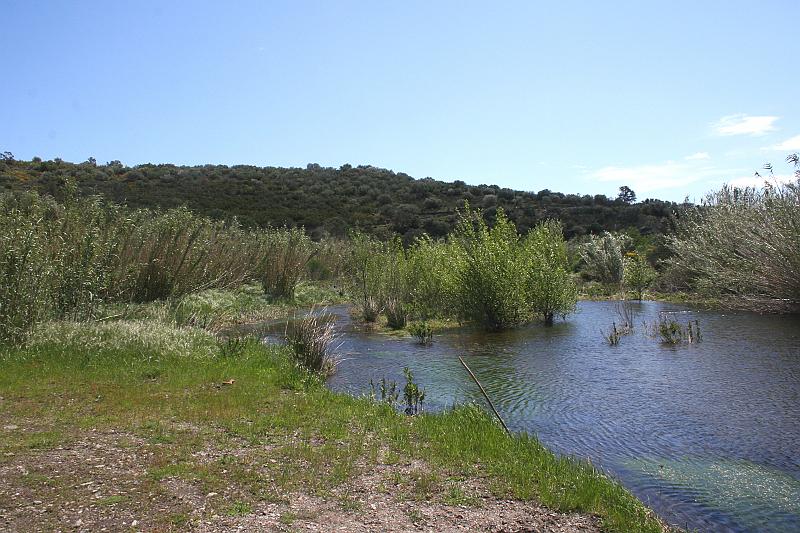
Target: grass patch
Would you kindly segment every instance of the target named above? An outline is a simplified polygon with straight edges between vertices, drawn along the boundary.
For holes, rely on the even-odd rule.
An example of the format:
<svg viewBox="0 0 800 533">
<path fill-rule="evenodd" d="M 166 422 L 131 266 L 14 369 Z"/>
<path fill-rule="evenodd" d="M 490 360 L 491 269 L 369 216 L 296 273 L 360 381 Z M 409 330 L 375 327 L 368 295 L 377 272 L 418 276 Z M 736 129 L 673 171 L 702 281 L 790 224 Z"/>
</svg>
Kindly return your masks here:
<svg viewBox="0 0 800 533">
<path fill-rule="evenodd" d="M 297 514 L 292 512 L 286 512 L 281 514 L 279 518 L 279 522 L 285 525 L 292 525 L 294 521 L 298 518 Z"/>
<path fill-rule="evenodd" d="M 97 505 L 106 506 L 111 506 L 125 502 L 129 499 L 125 496 L 119 495 L 113 495 L 97 500 Z"/>
<path fill-rule="evenodd" d="M 167 523 L 177 527 L 184 527 L 188 525 L 190 521 L 188 514 L 184 513 L 173 513 L 167 516 Z"/>
<path fill-rule="evenodd" d="M 61 431 L 43 431 L 25 435 L 23 446 L 33 450 L 44 450 L 53 448 L 63 443 L 63 435 Z"/>
<path fill-rule="evenodd" d="M 252 506 L 248 503 L 240 500 L 233 503 L 228 509 L 226 514 L 229 516 L 245 516 L 253 512 Z"/>
</svg>

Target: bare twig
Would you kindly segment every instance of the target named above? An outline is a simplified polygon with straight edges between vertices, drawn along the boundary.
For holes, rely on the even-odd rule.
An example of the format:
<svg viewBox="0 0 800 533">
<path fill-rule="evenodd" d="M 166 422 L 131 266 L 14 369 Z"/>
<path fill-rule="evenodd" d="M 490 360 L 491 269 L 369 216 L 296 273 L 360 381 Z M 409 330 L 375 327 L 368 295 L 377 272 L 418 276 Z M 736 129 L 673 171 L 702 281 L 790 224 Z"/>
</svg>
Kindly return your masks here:
<svg viewBox="0 0 800 533">
<path fill-rule="evenodd" d="M 461 356 L 459 356 L 459 360 L 464 367 L 475 382 L 488 403 L 493 412 L 498 419 L 508 435 L 511 435 L 511 432 L 494 406 L 486 392 L 474 374 L 470 369 Z"/>
</svg>

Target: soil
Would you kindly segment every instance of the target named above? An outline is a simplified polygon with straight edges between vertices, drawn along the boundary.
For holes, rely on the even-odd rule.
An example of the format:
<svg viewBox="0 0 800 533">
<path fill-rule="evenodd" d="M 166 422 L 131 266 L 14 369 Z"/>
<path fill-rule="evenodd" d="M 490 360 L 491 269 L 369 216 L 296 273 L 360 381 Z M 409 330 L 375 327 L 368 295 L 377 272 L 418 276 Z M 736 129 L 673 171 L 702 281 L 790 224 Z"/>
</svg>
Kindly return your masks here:
<svg viewBox="0 0 800 533">
<path fill-rule="evenodd" d="M 430 471 L 421 461 L 403 461 L 360 468 L 342 484 L 326 491 L 300 488 L 272 498 L 248 498 L 237 477 L 224 478 L 218 489 L 209 491 L 203 480 L 179 475 L 153 476 L 152 472 L 170 443 L 156 443 L 127 432 L 85 430 L 75 439 L 62 445 L 0 456 L 0 530 L 19 532 L 56 531 L 187 531 L 207 532 L 238 531 L 335 531 L 358 532 L 393 531 L 591 532 L 600 531 L 598 520 L 588 515 L 558 513 L 534 502 L 506 500 L 493 497 L 482 479 L 459 479 L 463 503 L 448 502 L 441 482 L 430 492 L 409 489 L 409 481 Z M 249 447 L 196 450 L 188 459 L 195 463 L 212 462 L 223 454 L 244 460 L 254 455 Z M 271 477 L 264 473 L 257 483 L 272 484 Z M 2 433 L 22 430 L 17 426 L 7 426 Z"/>
</svg>

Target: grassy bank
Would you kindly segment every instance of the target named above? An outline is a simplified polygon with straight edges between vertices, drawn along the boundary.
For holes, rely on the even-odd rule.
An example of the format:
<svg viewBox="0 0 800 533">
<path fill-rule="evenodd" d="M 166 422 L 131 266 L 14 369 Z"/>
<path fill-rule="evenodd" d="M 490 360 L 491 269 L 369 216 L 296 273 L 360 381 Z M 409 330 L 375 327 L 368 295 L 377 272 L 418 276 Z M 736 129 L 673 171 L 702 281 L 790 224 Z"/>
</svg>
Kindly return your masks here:
<svg viewBox="0 0 800 533">
<path fill-rule="evenodd" d="M 214 332 L 218 332 L 238 325 L 256 323 L 285 318 L 299 308 L 307 308 L 315 305 L 322 306 L 344 303 L 345 299 L 330 283 L 305 281 L 299 283 L 292 298 L 278 298 L 265 294 L 261 287 L 255 284 L 246 284 L 234 289 L 210 289 L 171 300 L 163 300 L 141 304 L 110 304 L 102 307 L 100 321 L 117 320 L 154 320 L 179 326 L 193 326 Z"/>
<path fill-rule="evenodd" d="M 291 502 L 302 495 L 334 501 L 343 513 L 369 513 L 360 497 L 344 489 L 352 479 L 381 472 L 370 490 L 390 493 L 411 504 L 426 501 L 470 507 L 486 505 L 486 497 L 536 500 L 553 509 L 594 515 L 611 531 L 661 531 L 661 526 L 646 508 L 628 492 L 586 464 L 555 457 L 530 436 L 509 437 L 479 409 L 465 406 L 445 413 L 407 417 L 382 404 L 329 392 L 318 379 L 294 366 L 286 350 L 250 340 L 232 346 L 205 330 L 151 317 L 90 323 L 59 322 L 40 325 L 26 348 L 4 348 L 0 360 L 0 403 L 3 415 L 0 444 L 0 508 L 13 529 L 60 528 L 71 505 L 88 497 L 86 513 L 72 518 L 86 524 L 94 515 L 136 518 L 134 529 L 182 529 L 214 516 L 248 516 L 266 502 Z M 299 518 L 288 509 L 280 518 L 285 525 Z M 97 464 L 86 466 L 88 456 L 98 455 Z M 68 450 L 88 450 L 72 458 Z M 174 498 L 175 485 L 185 497 Z"/>
</svg>

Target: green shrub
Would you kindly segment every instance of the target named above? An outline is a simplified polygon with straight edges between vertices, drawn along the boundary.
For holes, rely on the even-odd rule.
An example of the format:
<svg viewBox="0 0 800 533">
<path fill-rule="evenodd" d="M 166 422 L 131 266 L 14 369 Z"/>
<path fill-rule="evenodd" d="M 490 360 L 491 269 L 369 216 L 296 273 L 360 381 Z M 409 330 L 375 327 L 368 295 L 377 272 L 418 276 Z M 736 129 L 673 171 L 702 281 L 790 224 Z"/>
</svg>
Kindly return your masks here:
<svg viewBox="0 0 800 533">
<path fill-rule="evenodd" d="M 373 237 L 354 230 L 350 236 L 350 249 L 347 255 L 346 280 L 348 292 L 353 299 L 364 320 L 368 322 L 374 322 L 381 311 L 382 259 L 383 245 Z"/>
<path fill-rule="evenodd" d="M 520 241 L 514 225 L 505 215 L 502 209 L 498 209 L 495 224 L 490 229 L 479 211 L 471 211 L 468 206 L 460 215 L 460 220 L 451 237 L 453 243 L 450 266 L 453 270 L 455 288 L 454 301 L 459 319 L 472 321 L 491 331 L 501 330 L 518 325 L 526 320 L 528 304 L 526 300 L 524 269 L 520 256 Z"/>
<path fill-rule="evenodd" d="M 560 222 L 550 220 L 538 224 L 528 235 L 523 243 L 524 253 L 524 260 L 527 264 L 525 275 L 527 297 L 533 312 L 541 316 L 547 325 L 552 325 L 555 315 L 565 315 L 574 311 L 577 304 L 577 289 L 568 268 L 568 259 Z"/>
<path fill-rule="evenodd" d="M 681 272 L 690 287 L 706 296 L 722 300 L 731 306 L 759 311 L 800 311 L 800 181 L 781 185 L 766 184 L 763 188 L 738 188 L 727 186 L 707 196 L 702 205 L 688 209 L 678 218 L 676 232 L 667 242 L 675 255 L 668 261 L 674 271 Z"/>
<path fill-rule="evenodd" d="M 627 289 L 631 290 L 636 294 L 637 300 L 641 301 L 645 290 L 653 283 L 657 276 L 656 271 L 649 264 L 644 256 L 635 252 L 628 252 L 624 260 L 624 283 Z"/>
<path fill-rule="evenodd" d="M 418 322 L 412 322 L 407 327 L 408 332 L 417 339 L 420 344 L 427 345 L 431 343 L 433 338 L 433 330 L 429 323 L 425 321 Z"/>
</svg>

